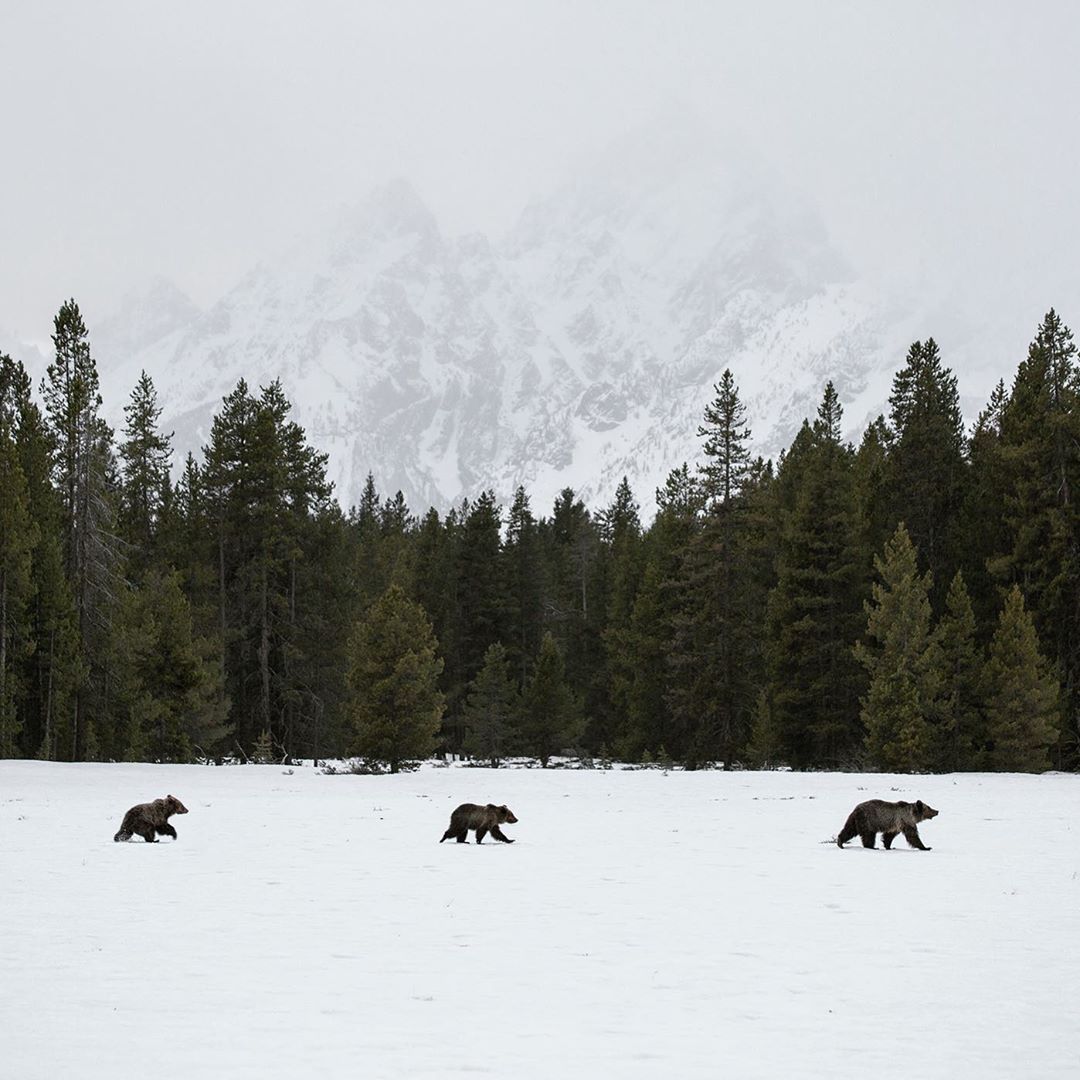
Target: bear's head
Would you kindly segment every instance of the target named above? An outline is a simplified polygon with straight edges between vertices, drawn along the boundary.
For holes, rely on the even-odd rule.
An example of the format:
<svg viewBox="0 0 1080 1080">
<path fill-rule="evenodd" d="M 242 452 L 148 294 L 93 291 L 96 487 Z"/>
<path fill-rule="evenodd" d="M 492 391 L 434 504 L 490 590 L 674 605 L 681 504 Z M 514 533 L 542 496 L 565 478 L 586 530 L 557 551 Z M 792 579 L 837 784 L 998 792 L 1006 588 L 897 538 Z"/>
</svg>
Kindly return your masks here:
<svg viewBox="0 0 1080 1080">
<path fill-rule="evenodd" d="M 168 815 L 177 814 L 184 814 L 188 813 L 187 808 L 174 796 L 170 794 L 166 798 L 166 806 Z"/>
<path fill-rule="evenodd" d="M 919 800 L 914 805 L 915 814 L 918 821 L 928 820 L 937 816 L 940 812 Z"/>
<path fill-rule="evenodd" d="M 498 817 L 500 823 L 517 823 L 518 820 L 511 810 L 505 805 L 497 807 Z"/>
</svg>

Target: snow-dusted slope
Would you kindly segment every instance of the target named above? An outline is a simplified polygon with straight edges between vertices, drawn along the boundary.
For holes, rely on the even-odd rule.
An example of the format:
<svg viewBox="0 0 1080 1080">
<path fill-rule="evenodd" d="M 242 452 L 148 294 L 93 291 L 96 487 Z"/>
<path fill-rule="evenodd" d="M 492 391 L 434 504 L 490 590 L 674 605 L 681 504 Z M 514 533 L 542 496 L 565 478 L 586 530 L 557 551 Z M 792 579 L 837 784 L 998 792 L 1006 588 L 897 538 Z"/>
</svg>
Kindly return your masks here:
<svg viewBox="0 0 1080 1080">
<path fill-rule="evenodd" d="M 107 400 L 116 419 L 142 367 L 153 375 L 181 453 L 204 442 L 212 413 L 242 376 L 254 387 L 279 377 L 313 443 L 330 452 L 330 470 L 343 503 L 354 502 L 369 469 L 385 493 L 400 488 L 415 510 L 448 503 L 492 486 L 504 501 L 524 482 L 543 513 L 561 488 L 570 485 L 594 504 L 603 502 L 626 473 L 645 507 L 671 467 L 698 457 L 697 425 L 723 368 L 733 368 L 748 407 L 756 448 L 775 454 L 814 409 L 827 379 L 835 380 L 853 431 L 884 404 L 890 378 L 911 339 L 927 333 L 910 314 L 902 320 L 856 281 L 829 245 L 821 222 L 771 179 L 740 144 L 710 140 L 696 125 L 668 124 L 617 143 L 566 187 L 529 207 L 510 236 L 497 244 L 481 236 L 447 238 L 414 191 L 402 180 L 385 185 L 327 234 L 312 236 L 289 256 L 260 266 L 204 313 L 162 284 L 111 322 L 95 344 Z"/>
</svg>

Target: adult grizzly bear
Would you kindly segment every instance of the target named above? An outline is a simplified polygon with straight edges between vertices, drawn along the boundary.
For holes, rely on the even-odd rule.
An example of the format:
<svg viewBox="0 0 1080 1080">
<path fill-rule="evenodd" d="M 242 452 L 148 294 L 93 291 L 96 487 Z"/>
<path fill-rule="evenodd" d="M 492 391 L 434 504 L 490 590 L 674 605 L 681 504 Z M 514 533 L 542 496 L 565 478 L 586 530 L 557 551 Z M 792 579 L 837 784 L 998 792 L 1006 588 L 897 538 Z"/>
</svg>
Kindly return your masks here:
<svg viewBox="0 0 1080 1080">
<path fill-rule="evenodd" d="M 901 831 L 911 847 L 921 850 L 932 850 L 922 842 L 917 829 L 917 823 L 936 817 L 939 812 L 920 800 L 912 803 L 902 801 L 892 802 L 874 799 L 858 804 L 849 816 L 836 841 L 839 848 L 856 835 L 860 836 L 864 847 L 875 848 L 876 833 L 882 833 L 883 845 L 889 850 L 893 840 Z"/>
<path fill-rule="evenodd" d="M 134 806 L 126 812 L 119 831 L 114 835 L 114 841 L 129 841 L 134 834 L 141 835 L 147 843 L 157 842 L 155 834 L 171 836 L 174 840 L 178 837 L 175 830 L 168 822 L 168 818 L 175 814 L 185 814 L 189 811 L 176 797 L 171 794 L 151 802 Z"/>
<path fill-rule="evenodd" d="M 481 843 L 484 837 L 489 831 L 494 839 L 510 844 L 514 841 L 502 833 L 498 825 L 506 823 L 515 823 L 519 820 L 506 805 L 498 806 L 493 804 L 481 805 L 467 803 L 459 806 L 452 813 L 449 826 L 439 843 L 454 836 L 459 844 L 466 842 L 467 832 L 472 828 L 476 833 L 476 844 Z"/>
</svg>

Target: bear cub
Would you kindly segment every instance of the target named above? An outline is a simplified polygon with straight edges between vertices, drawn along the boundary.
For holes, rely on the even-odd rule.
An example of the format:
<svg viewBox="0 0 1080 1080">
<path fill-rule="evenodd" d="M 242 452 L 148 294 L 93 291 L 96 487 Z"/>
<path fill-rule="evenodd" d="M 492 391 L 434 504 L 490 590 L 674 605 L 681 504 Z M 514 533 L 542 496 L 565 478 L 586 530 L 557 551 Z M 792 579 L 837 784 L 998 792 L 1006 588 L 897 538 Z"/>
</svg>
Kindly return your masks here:
<svg viewBox="0 0 1080 1080">
<path fill-rule="evenodd" d="M 129 841 L 134 834 L 141 835 L 147 843 L 157 842 L 157 835 L 168 835 L 175 840 L 178 836 L 175 830 L 168 822 L 168 818 L 175 814 L 185 814 L 189 811 L 176 797 L 170 794 L 163 798 L 134 806 L 126 812 L 119 831 L 114 835 L 114 841 Z"/>
<path fill-rule="evenodd" d="M 911 847 L 921 850 L 932 850 L 922 842 L 917 829 L 918 823 L 936 817 L 940 812 L 919 800 L 912 804 L 904 801 L 892 802 L 876 799 L 860 803 L 851 813 L 836 840 L 838 846 L 842 848 L 846 842 L 859 835 L 865 848 L 875 848 L 876 833 L 882 833 L 884 849 L 890 849 L 893 840 L 901 831 Z"/>
<path fill-rule="evenodd" d="M 515 823 L 519 820 L 506 805 L 498 806 L 493 804 L 481 805 L 467 803 L 459 806 L 452 813 L 449 827 L 441 838 L 440 843 L 451 837 L 455 837 L 458 843 L 465 843 L 469 829 L 475 830 L 477 844 L 481 843 L 484 836 L 489 832 L 496 840 L 506 843 L 515 842 L 501 832 L 499 825 L 507 823 Z"/>
</svg>

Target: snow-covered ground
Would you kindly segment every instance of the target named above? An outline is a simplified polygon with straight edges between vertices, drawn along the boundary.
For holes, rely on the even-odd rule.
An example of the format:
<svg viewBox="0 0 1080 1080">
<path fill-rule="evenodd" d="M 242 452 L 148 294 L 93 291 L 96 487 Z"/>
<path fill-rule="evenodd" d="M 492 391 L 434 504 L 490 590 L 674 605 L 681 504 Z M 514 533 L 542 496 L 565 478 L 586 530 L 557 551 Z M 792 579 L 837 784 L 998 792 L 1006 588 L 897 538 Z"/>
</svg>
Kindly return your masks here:
<svg viewBox="0 0 1080 1080">
<path fill-rule="evenodd" d="M 361 1077 L 376 1080 L 475 1074 L 506 1078 L 883 1077 L 1076 1077 L 1080 1065 L 1080 777 L 989 775 L 910 777 L 760 773 L 439 769 L 394 777 L 328 776 L 309 768 L 0 763 L 0 1074 L 4 1080 Z M 923 798 L 941 811 L 920 829 L 932 853 L 828 845 L 856 801 Z M 462 801 L 507 802 L 521 821 L 504 829 L 516 844 L 438 844 L 452 808 Z M 112 837 L 130 804 L 175 793 L 191 812 L 175 819 L 178 842 L 113 844 Z"/>
</svg>

